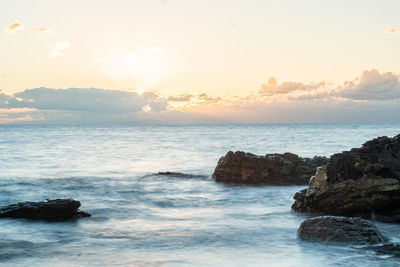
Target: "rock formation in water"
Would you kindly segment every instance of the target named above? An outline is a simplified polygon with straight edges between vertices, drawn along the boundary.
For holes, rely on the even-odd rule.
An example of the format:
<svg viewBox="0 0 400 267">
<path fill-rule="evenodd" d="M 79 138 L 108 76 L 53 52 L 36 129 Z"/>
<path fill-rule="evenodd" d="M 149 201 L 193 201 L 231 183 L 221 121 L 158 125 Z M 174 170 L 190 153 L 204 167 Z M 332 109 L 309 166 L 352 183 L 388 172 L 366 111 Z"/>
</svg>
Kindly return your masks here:
<svg viewBox="0 0 400 267">
<path fill-rule="evenodd" d="M 353 218 L 333 216 L 321 216 L 307 219 L 302 222 L 298 230 L 298 235 L 301 239 L 309 241 L 314 241 L 336 243 L 370 244 L 381 243 L 384 241 L 382 235 L 376 226 L 372 223 L 366 220 L 359 218 Z"/>
<path fill-rule="evenodd" d="M 44 201 L 36 202 L 22 202 L 15 204 L 10 205 L 0 208 L 0 218 L 22 218 L 36 220 L 63 221 L 67 220 L 91 216 L 90 214 L 79 210 L 81 203 L 78 201 L 71 199 L 49 199 Z"/>
<path fill-rule="evenodd" d="M 192 174 L 177 172 L 173 172 L 168 171 L 164 172 L 159 172 L 154 175 L 156 175 L 172 177 L 181 178 L 207 178 L 207 176 L 206 175 Z"/>
<path fill-rule="evenodd" d="M 259 156 L 249 153 L 239 151 L 235 152 L 229 151 L 226 155 L 220 158 L 213 174 L 213 178 L 218 182 L 248 184 L 260 184 L 283 185 L 303 185 L 308 184 L 310 178 L 315 172 L 317 167 L 327 164 L 327 157 L 302 158 L 297 155 L 291 153 L 277 154 L 267 154 L 264 156 Z"/>
<path fill-rule="evenodd" d="M 380 254 L 384 254 L 393 256 L 398 257 L 400 257 L 400 244 L 387 243 L 380 246 L 374 246 L 370 248 L 374 250 L 374 251 Z"/>
<path fill-rule="evenodd" d="M 348 151 L 332 155 L 329 160 L 327 165 L 318 169 L 315 175 L 310 181 L 308 188 L 302 190 L 294 195 L 295 202 L 291 208 L 296 211 L 316 213 L 330 215 L 339 215 L 360 217 L 385 221 L 400 222 L 400 134 L 393 138 L 381 137 L 375 139 L 367 142 L 360 148 L 354 148 Z"/>
</svg>

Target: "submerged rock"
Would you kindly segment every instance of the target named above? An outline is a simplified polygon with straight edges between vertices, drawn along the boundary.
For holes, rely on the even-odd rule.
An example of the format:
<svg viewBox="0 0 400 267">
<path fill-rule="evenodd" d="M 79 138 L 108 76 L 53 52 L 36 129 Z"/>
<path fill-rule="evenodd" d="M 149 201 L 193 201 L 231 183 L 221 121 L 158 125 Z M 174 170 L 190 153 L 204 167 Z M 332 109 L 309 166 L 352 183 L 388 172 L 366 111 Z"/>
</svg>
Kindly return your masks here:
<svg viewBox="0 0 400 267">
<path fill-rule="evenodd" d="M 182 178 L 205 178 L 208 176 L 203 175 L 191 174 L 176 172 L 172 172 L 166 171 L 168 172 L 158 172 L 156 175 L 166 176 Z"/>
<path fill-rule="evenodd" d="M 295 202 L 292 207 L 293 210 L 301 212 L 313 212 L 322 214 L 352 216 L 385 221 L 400 221 L 400 134 L 393 138 L 384 137 L 380 137 L 367 142 L 360 148 L 354 148 L 349 151 L 342 152 L 331 156 L 326 167 L 322 167 L 318 169 L 314 177 L 310 180 L 308 188 L 302 190 L 294 195 Z"/>
<path fill-rule="evenodd" d="M 86 217 L 91 216 L 90 214 L 79 210 L 81 203 L 78 201 L 71 199 L 49 199 L 44 201 L 36 202 L 22 202 L 15 204 L 10 205 L 0 208 L 0 218 L 22 218 L 36 220 L 42 220 L 61 221 L 73 219 L 82 217 Z"/>
<path fill-rule="evenodd" d="M 235 152 L 229 151 L 226 155 L 220 158 L 213 174 L 213 178 L 218 182 L 249 184 L 262 184 L 285 185 L 302 185 L 307 184 L 311 176 L 314 174 L 317 167 L 325 165 L 327 161 L 327 157 L 302 158 L 295 154 L 290 153 L 278 154 L 267 154 L 264 156 L 259 156 L 249 153 L 239 151 Z"/>
<path fill-rule="evenodd" d="M 382 243 L 383 239 L 382 235 L 376 226 L 372 223 L 366 220 L 359 218 L 355 218 L 332 216 L 318 216 L 320 217 L 309 218 L 302 222 L 298 230 L 298 235 L 301 239 L 309 241 L 315 241 L 335 243 L 371 244 L 378 243 Z"/>
<path fill-rule="evenodd" d="M 400 257 L 400 244 L 386 243 L 388 244 L 379 245 L 381 246 L 376 246 L 372 247 L 372 249 L 381 254 L 388 254 L 392 255 L 396 257 Z"/>
</svg>

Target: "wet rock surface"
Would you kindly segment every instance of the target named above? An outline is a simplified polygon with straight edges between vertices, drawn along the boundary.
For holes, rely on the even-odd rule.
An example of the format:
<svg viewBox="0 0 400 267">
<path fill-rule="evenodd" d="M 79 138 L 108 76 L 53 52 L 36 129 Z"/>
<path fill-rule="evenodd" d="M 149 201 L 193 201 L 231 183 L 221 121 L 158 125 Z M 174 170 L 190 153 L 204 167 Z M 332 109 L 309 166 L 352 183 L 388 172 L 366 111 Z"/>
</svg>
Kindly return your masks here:
<svg viewBox="0 0 400 267">
<path fill-rule="evenodd" d="M 49 199 L 44 201 L 36 202 L 22 202 L 6 206 L 0 208 L 0 218 L 22 218 L 35 220 L 62 221 L 91 216 L 90 214 L 79 210 L 81 203 L 78 201 L 71 199 Z"/>
<path fill-rule="evenodd" d="M 298 237 L 304 240 L 320 242 L 335 243 L 369 244 L 382 243 L 383 239 L 382 235 L 376 226 L 372 223 L 366 220 L 359 218 L 354 218 L 335 216 L 320 216 L 307 219 L 302 222 L 298 230 Z"/>
<path fill-rule="evenodd" d="M 373 250 L 380 254 L 382 254 L 391 255 L 396 257 L 400 257 L 400 244 L 387 243 L 379 246 L 376 246 L 372 247 Z"/>
<path fill-rule="evenodd" d="M 166 172 L 160 172 L 156 173 L 156 175 L 165 176 L 173 177 L 184 178 L 207 178 L 207 176 L 206 175 L 192 174 L 177 172 L 172 172 L 168 171 Z"/>
<path fill-rule="evenodd" d="M 294 211 L 324 214 L 329 215 L 338 215 L 358 217 L 394 222 L 400 222 L 400 135 L 392 138 L 384 137 L 380 137 L 367 142 L 360 148 L 354 148 L 348 151 L 332 155 L 329 160 L 327 165 L 318 169 L 314 177 L 310 179 L 308 188 L 302 190 L 294 195 L 295 202 L 292 207 Z"/>
<path fill-rule="evenodd" d="M 258 156 L 253 154 L 240 151 L 235 152 L 229 151 L 226 155 L 220 158 L 213 174 L 213 178 L 218 182 L 245 184 L 260 184 L 283 185 L 303 185 L 308 184 L 310 178 L 315 172 L 317 167 L 327 164 L 327 157 L 302 158 L 295 154 L 290 153 L 278 154 L 267 154 L 264 156 Z"/>
</svg>

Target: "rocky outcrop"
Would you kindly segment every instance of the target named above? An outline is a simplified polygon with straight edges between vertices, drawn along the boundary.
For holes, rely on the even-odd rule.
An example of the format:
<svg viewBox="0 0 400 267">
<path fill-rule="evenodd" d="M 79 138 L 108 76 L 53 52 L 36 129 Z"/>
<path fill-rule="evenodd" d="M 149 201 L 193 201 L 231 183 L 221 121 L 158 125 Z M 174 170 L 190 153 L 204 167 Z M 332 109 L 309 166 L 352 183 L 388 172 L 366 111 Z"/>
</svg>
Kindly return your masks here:
<svg viewBox="0 0 400 267">
<path fill-rule="evenodd" d="M 207 176 L 206 175 L 192 174 L 177 172 L 172 172 L 169 171 L 165 172 L 159 172 L 154 175 L 156 175 L 172 177 L 181 178 L 207 178 Z"/>
<path fill-rule="evenodd" d="M 375 139 L 367 142 L 360 148 L 356 148 L 337 154 L 331 156 L 326 167 L 318 168 L 315 176 L 311 178 L 308 188 L 302 190 L 294 195 L 295 202 L 292 207 L 293 210 L 301 212 L 313 212 L 330 215 L 336 215 L 353 216 L 386 221 L 400 221 L 400 134 L 393 138 L 381 137 Z"/>
<path fill-rule="evenodd" d="M 359 218 L 354 218 L 331 216 L 322 216 L 318 217 L 310 218 L 302 222 L 298 230 L 298 235 L 302 240 L 313 241 L 335 243 L 369 244 L 380 243 L 384 242 L 382 235 L 376 226 L 372 223 L 366 220 Z"/>
<path fill-rule="evenodd" d="M 79 210 L 81 203 L 78 201 L 71 199 L 49 199 L 44 201 L 36 202 L 22 202 L 15 204 L 10 205 L 0 208 L 0 218 L 22 218 L 36 220 L 63 221 L 67 220 L 91 216 L 90 214 Z"/>
<path fill-rule="evenodd" d="M 389 244 L 384 244 L 380 246 L 376 246 L 370 247 L 376 252 L 382 254 L 391 255 L 396 257 L 400 257 L 400 244 L 399 244 L 387 243 Z"/>
<path fill-rule="evenodd" d="M 326 164 L 328 158 L 322 157 L 306 158 L 302 158 L 297 155 L 291 153 L 277 154 L 267 154 L 264 156 L 259 156 L 249 153 L 239 151 L 235 152 L 229 151 L 226 155 L 220 158 L 214 172 L 213 177 L 217 182 L 249 184 L 293 185 L 301 185 L 308 184 L 310 177 L 314 174 L 317 167 Z"/>
</svg>

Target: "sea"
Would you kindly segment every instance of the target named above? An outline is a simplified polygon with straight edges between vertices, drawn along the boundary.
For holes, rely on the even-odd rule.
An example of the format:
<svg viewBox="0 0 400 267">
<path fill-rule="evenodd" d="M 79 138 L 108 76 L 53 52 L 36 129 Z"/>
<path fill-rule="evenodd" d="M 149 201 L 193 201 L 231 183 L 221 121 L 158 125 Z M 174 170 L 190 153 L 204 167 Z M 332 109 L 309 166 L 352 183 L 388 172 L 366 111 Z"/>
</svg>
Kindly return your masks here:
<svg viewBox="0 0 400 267">
<path fill-rule="evenodd" d="M 219 158 L 229 151 L 243 151 L 258 154 L 292 152 L 304 157 L 327 156 L 361 146 L 364 142 L 379 136 L 394 136 L 400 133 L 400 124 L 276 124 L 242 125 L 164 125 L 131 124 L 123 125 L 0 125 L 0 206 L 25 201 L 39 201 L 50 198 L 72 198 L 82 202 L 81 209 L 92 214 L 92 217 L 66 222 L 49 222 L 20 219 L 0 219 L 0 266 L 400 266 L 400 258 L 393 255 L 380 253 L 368 246 L 323 244 L 303 241 L 298 238 L 297 229 L 307 215 L 292 212 L 293 195 L 306 186 L 247 186 L 216 183 L 211 176 Z M 389 243 L 400 243 L 400 224 L 375 222 Z M 156 174 L 167 171 L 198 175 L 194 177 L 171 177 Z"/>
</svg>

